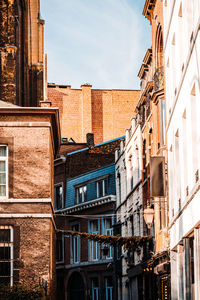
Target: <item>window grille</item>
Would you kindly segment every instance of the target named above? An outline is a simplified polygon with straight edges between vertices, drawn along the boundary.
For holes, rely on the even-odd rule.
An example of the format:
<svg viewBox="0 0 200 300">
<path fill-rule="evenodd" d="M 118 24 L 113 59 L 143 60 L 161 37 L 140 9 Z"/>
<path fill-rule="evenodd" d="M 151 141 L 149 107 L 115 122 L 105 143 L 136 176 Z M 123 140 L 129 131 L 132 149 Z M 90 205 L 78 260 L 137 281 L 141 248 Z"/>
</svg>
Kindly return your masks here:
<svg viewBox="0 0 200 300">
<path fill-rule="evenodd" d="M 8 284 L 13 285 L 13 228 L 10 226 L 0 226 L 0 284 Z"/>
</svg>

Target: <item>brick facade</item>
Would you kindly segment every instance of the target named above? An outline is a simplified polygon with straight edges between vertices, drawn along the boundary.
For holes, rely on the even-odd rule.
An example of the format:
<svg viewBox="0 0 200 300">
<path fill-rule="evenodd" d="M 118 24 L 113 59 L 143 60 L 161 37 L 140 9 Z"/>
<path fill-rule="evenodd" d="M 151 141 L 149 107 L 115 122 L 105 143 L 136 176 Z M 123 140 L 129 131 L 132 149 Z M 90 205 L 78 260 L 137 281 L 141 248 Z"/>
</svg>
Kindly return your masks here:
<svg viewBox="0 0 200 300">
<path fill-rule="evenodd" d="M 59 107 L 61 123 L 61 133 L 62 137 L 72 138 L 77 142 L 85 142 L 85 137 L 88 132 L 94 133 L 95 144 L 101 143 L 121 136 L 124 134 L 124 129 L 128 126 L 130 119 L 134 114 L 135 108 L 139 98 L 139 90 L 100 90 L 92 89 L 90 85 L 86 84 L 81 86 L 81 89 L 73 89 L 69 86 L 49 84 L 48 87 L 48 98 L 47 102 L 50 102 L 52 107 Z"/>
<path fill-rule="evenodd" d="M 57 111 L 54 109 L 50 110 L 42 109 L 23 109 L 16 107 L 2 107 L 0 114 L 0 145 L 5 145 L 8 149 L 8 168 L 7 172 L 8 178 L 8 197 L 0 196 L 0 226 L 10 226 L 13 230 L 14 239 L 13 242 L 14 253 L 13 260 L 13 283 L 24 283 L 30 285 L 38 284 L 43 279 L 47 284 L 47 299 L 55 299 L 55 290 L 56 286 L 55 275 L 55 226 L 53 212 L 53 159 L 58 150 L 59 134 L 59 129 L 57 121 Z"/>
</svg>

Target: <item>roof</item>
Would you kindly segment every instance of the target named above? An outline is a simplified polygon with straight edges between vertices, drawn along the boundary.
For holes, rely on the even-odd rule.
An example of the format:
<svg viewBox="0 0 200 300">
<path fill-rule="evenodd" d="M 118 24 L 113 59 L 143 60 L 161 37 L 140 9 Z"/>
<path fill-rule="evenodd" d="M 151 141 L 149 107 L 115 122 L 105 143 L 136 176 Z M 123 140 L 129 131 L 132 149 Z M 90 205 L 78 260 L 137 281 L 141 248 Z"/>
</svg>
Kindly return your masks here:
<svg viewBox="0 0 200 300">
<path fill-rule="evenodd" d="M 126 137 L 124 136 L 116 138 L 112 140 L 111 140 L 98 144 L 94 145 L 94 149 L 98 147 L 100 147 L 113 142 L 120 140 Z M 85 147 L 85 148 L 75 151 L 65 154 L 68 155 L 72 155 L 80 152 L 85 151 L 91 148 L 87 147 Z"/>
</svg>

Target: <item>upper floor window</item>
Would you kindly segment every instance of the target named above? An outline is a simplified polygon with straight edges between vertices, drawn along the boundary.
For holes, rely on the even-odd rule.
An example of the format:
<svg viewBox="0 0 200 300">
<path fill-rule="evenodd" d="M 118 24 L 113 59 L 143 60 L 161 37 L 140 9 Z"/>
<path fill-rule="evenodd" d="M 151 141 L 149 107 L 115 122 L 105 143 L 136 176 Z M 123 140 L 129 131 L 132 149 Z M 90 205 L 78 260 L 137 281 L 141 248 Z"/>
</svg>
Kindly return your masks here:
<svg viewBox="0 0 200 300">
<path fill-rule="evenodd" d="M 105 229 L 103 230 L 105 235 L 113 235 L 112 220 L 112 218 L 107 218 L 103 220 L 104 227 L 103 228 Z M 112 258 L 112 246 L 108 245 L 108 254 L 106 256 L 107 259 Z"/>
<path fill-rule="evenodd" d="M 63 185 L 61 184 L 57 184 L 56 186 L 55 184 L 54 191 L 54 200 L 55 210 L 61 209 L 63 206 Z"/>
<path fill-rule="evenodd" d="M 72 236 L 71 239 L 71 257 L 72 263 L 79 263 L 80 261 L 80 237 L 78 236 Z M 72 225 L 71 228 L 72 231 L 77 231 L 78 233 L 80 229 L 79 228 L 79 224 L 74 224 L 76 225 Z"/>
<path fill-rule="evenodd" d="M 0 148 L 0 197 L 8 197 L 8 147 L 4 145 L 1 145 Z"/>
<path fill-rule="evenodd" d="M 59 262 L 63 262 L 64 258 L 64 238 L 62 234 L 60 235 L 61 234 L 57 234 L 56 239 L 56 261 Z"/>
<path fill-rule="evenodd" d="M 99 259 L 99 245 L 97 241 L 90 240 L 89 243 L 89 259 L 93 261 Z M 93 234 L 99 234 L 99 221 L 97 220 L 92 220 L 90 221 L 89 222 L 89 232 Z"/>
<path fill-rule="evenodd" d="M 102 179 L 101 181 L 100 179 L 97 183 L 97 198 L 103 197 L 107 195 L 108 194 L 107 179 Z"/>
<path fill-rule="evenodd" d="M 12 285 L 13 283 L 13 227 L 9 226 L 0 226 L 0 284 L 8 284 Z"/>
<path fill-rule="evenodd" d="M 159 118 L 160 134 L 160 145 L 165 145 L 166 143 L 166 134 L 165 117 L 165 102 L 164 98 L 163 98 L 159 100 Z"/>
<path fill-rule="evenodd" d="M 75 204 L 79 204 L 85 202 L 87 199 L 87 186 L 85 185 L 83 186 L 77 187 L 75 190 Z"/>
</svg>

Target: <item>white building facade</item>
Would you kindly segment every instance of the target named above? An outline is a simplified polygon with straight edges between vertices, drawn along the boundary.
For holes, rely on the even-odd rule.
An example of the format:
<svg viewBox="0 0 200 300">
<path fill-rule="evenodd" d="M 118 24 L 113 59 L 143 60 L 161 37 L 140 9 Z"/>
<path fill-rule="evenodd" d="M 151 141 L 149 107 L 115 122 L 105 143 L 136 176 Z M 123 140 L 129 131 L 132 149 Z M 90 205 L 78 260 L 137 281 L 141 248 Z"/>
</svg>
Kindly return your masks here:
<svg viewBox="0 0 200 300">
<path fill-rule="evenodd" d="M 121 236 L 143 236 L 143 208 L 142 185 L 142 159 L 140 154 L 142 153 L 141 149 L 142 145 L 141 128 L 140 124 L 136 124 L 135 118 L 133 119 L 131 128 L 126 131 L 126 138 L 121 143 L 120 149 L 116 150 L 116 188 L 117 192 L 116 215 L 117 222 L 121 227 Z M 139 248 L 133 252 L 121 250 L 122 273 L 121 282 L 118 282 L 119 291 L 118 294 L 118 299 L 126 300 L 133 299 L 139 299 L 138 289 L 140 284 L 143 289 L 143 282 L 142 277 L 143 267 L 139 268 L 134 277 L 130 276 L 131 269 L 141 264 L 143 257 L 143 249 Z M 141 282 L 138 284 L 138 276 L 141 276 Z"/>
<path fill-rule="evenodd" d="M 167 128 L 168 160 L 169 190 L 169 221 L 170 243 L 171 269 L 171 290 L 172 300 L 200 300 L 200 228 L 200 182 L 199 178 L 200 158 L 199 152 L 200 148 L 200 120 L 199 116 L 200 112 L 200 33 L 200 0 L 179 0 L 167 1 L 163 1 L 164 13 L 164 46 L 165 60 L 166 94 Z"/>
</svg>

